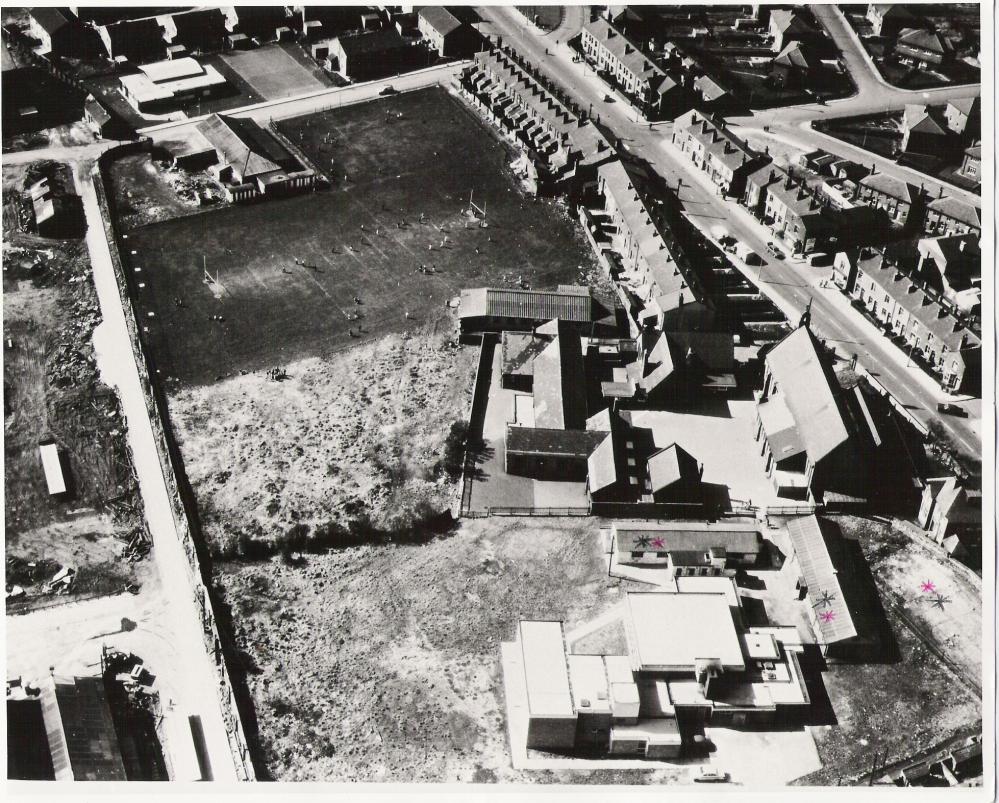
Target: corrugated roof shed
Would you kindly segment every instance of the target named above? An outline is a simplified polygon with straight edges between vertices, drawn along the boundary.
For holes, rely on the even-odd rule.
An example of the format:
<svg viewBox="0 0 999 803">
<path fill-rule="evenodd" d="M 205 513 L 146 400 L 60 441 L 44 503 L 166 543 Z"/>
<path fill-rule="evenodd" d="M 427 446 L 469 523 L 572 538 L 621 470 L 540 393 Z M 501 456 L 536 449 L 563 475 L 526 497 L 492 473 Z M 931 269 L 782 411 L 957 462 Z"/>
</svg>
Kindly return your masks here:
<svg viewBox="0 0 999 803">
<path fill-rule="evenodd" d="M 98 677 L 58 679 L 43 683 L 43 714 L 57 780 L 127 781 L 116 732 L 105 694 L 102 679 Z"/>
<path fill-rule="evenodd" d="M 504 317 L 517 319 L 546 320 L 558 319 L 574 322 L 591 322 L 593 314 L 593 300 L 588 291 L 574 292 L 479 288 L 461 291 L 460 317 Z"/>
<path fill-rule="evenodd" d="M 802 579 L 807 587 L 808 600 L 815 610 L 815 618 L 820 632 L 816 634 L 820 642 L 827 645 L 855 637 L 857 631 L 819 522 L 815 515 L 791 520 L 788 524 L 788 534 L 801 571 Z"/>
</svg>

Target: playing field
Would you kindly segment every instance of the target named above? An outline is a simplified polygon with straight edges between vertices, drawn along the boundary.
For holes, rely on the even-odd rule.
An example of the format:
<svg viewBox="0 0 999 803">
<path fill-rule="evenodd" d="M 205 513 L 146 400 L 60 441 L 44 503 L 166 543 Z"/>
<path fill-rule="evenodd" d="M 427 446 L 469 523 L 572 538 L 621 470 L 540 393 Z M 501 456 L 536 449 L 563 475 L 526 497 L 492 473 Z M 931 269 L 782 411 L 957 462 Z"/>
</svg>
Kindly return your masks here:
<svg viewBox="0 0 999 803">
<path fill-rule="evenodd" d="M 265 100 L 274 100 L 327 88 L 327 85 L 318 80 L 308 69 L 298 62 L 279 45 L 272 45 L 260 49 L 245 51 L 233 51 L 223 56 L 224 61 L 234 70 Z"/>
<path fill-rule="evenodd" d="M 342 349 L 386 332 L 406 330 L 445 314 L 444 305 L 464 287 L 527 281 L 538 288 L 578 280 L 581 266 L 588 273 L 595 261 L 578 226 L 560 206 L 524 196 L 507 166 L 513 157 L 488 128 L 442 89 L 429 89 L 282 123 L 282 130 L 337 179 L 332 190 L 179 218 L 129 231 L 124 252 L 138 309 L 155 362 L 162 374 L 183 383 L 203 383 L 237 372 L 287 364 L 296 358 Z M 486 212 L 486 228 L 466 215 L 470 192 Z M 218 288 L 205 284 L 203 264 L 219 281 Z M 420 272 L 421 264 L 435 269 L 433 274 Z"/>
</svg>

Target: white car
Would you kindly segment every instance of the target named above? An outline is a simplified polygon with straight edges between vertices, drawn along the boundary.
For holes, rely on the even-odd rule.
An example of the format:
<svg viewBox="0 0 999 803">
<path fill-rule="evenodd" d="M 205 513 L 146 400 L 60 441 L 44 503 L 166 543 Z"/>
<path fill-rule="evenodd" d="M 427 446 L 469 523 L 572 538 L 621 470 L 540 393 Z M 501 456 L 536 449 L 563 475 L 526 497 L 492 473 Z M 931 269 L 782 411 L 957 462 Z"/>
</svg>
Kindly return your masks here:
<svg viewBox="0 0 999 803">
<path fill-rule="evenodd" d="M 725 783 L 729 781 L 729 773 L 719 770 L 707 767 L 702 767 L 697 775 L 693 778 L 694 782 L 705 783 Z"/>
</svg>

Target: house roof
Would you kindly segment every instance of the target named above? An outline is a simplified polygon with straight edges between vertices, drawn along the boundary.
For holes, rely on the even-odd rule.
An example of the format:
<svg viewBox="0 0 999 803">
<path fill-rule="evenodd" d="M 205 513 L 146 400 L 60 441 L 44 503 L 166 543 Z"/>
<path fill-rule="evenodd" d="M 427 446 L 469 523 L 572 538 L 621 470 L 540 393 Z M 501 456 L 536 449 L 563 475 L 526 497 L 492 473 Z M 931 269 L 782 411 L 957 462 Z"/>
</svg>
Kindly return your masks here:
<svg viewBox="0 0 999 803">
<path fill-rule="evenodd" d="M 158 19 L 153 17 L 134 20 L 125 20 L 100 27 L 106 34 L 109 45 L 109 57 L 114 58 L 120 55 L 149 60 L 158 60 L 166 50 L 163 30 Z"/>
<path fill-rule="evenodd" d="M 453 14 L 446 8 L 442 6 L 428 6 L 419 9 L 418 13 L 419 17 L 423 19 L 439 33 L 445 36 L 461 27 L 463 23 Z"/>
<path fill-rule="evenodd" d="M 92 95 L 88 95 L 85 101 L 85 110 L 98 125 L 104 125 L 110 122 L 112 119 L 110 112 Z"/>
<path fill-rule="evenodd" d="M 696 459 L 681 447 L 674 443 L 669 446 L 658 450 L 648 458 L 647 464 L 652 492 L 658 492 L 667 489 L 677 484 L 695 483 L 699 480 L 698 463 Z"/>
<path fill-rule="evenodd" d="M 588 289 L 583 287 L 572 291 L 556 291 L 522 290 L 495 288 L 475 288 L 461 291 L 460 318 L 481 317 L 501 317 L 542 321 L 557 319 L 580 323 L 593 321 L 596 305 Z"/>
<path fill-rule="evenodd" d="M 821 358 L 816 340 L 807 326 L 801 326 L 785 337 L 766 356 L 766 362 L 780 389 L 778 396 L 782 398 L 794 420 L 796 430 L 811 460 L 817 462 L 849 439 L 849 434 L 835 395 L 833 377 Z"/>
<path fill-rule="evenodd" d="M 789 537 L 807 590 L 808 600 L 815 612 L 814 621 L 818 627 L 817 637 L 821 643 L 827 645 L 855 637 L 857 633 L 852 614 L 848 606 L 819 521 L 815 515 L 791 520 L 787 526 Z"/>
<path fill-rule="evenodd" d="M 979 229 L 981 228 L 981 209 L 955 197 L 945 195 L 929 203 L 927 209 Z"/>
<path fill-rule="evenodd" d="M 790 33 L 806 33 L 814 31 L 810 25 L 809 25 L 798 15 L 794 11 L 785 9 L 778 9 L 771 11 L 770 17 L 772 25 L 784 35 Z"/>
<path fill-rule="evenodd" d="M 60 8 L 52 7 L 36 7 L 29 10 L 30 15 L 42 29 L 46 31 L 50 35 L 71 24 L 72 20 L 70 14 Z"/>
<path fill-rule="evenodd" d="M 570 429 L 583 429 L 586 421 L 586 391 L 580 335 L 562 321 L 556 319 L 555 324 L 558 334 L 538 355 L 534 361 L 533 399 L 536 425 L 543 428 Z"/>
<path fill-rule="evenodd" d="M 671 88 L 676 85 L 663 69 L 654 62 L 651 57 L 643 53 L 640 46 L 612 24 L 602 17 L 584 24 L 583 29 L 593 35 L 627 69 L 633 73 L 640 79 L 646 81 L 652 90 L 659 90 L 662 85 Z"/>
<path fill-rule="evenodd" d="M 905 28 L 900 31 L 896 45 L 925 51 L 942 55 L 953 50 L 949 41 L 936 32 L 921 28 Z"/>
<path fill-rule="evenodd" d="M 883 172 L 878 172 L 867 176 L 860 180 L 859 185 L 908 203 L 914 203 L 920 197 L 920 190 L 912 184 L 895 178 Z"/>
<path fill-rule="evenodd" d="M 726 90 L 708 75 L 701 75 L 694 79 L 693 85 L 701 94 L 703 99 L 708 102 L 714 101 L 728 94 Z"/>
<path fill-rule="evenodd" d="M 981 491 L 968 489 L 961 485 L 955 477 L 947 477 L 937 495 L 937 506 L 948 519 L 949 523 L 956 523 L 977 524 L 982 522 L 982 496 Z"/>
<path fill-rule="evenodd" d="M 907 19 L 914 19 L 912 13 L 904 6 L 896 4 L 872 4 L 878 14 L 884 18 Z"/>
<path fill-rule="evenodd" d="M 952 107 L 967 116 L 968 116 L 980 106 L 980 96 L 976 95 L 972 97 L 958 98 L 948 100 L 947 106 Z"/>
<path fill-rule="evenodd" d="M 605 489 L 615 484 L 618 480 L 615 437 L 613 426 L 612 431 L 604 437 L 588 458 L 588 465 L 587 484 L 591 493 Z"/>
<path fill-rule="evenodd" d="M 394 28 L 383 28 L 372 32 L 355 35 L 348 35 L 337 37 L 336 40 L 348 58 L 363 54 L 375 53 L 407 47 L 407 43 Z"/>
<path fill-rule="evenodd" d="M 948 135 L 949 130 L 945 121 L 938 110 L 933 107 L 917 104 L 907 104 L 904 113 L 904 121 L 909 131 L 942 136 Z"/>
<path fill-rule="evenodd" d="M 783 48 L 777 56 L 773 58 L 773 63 L 805 70 L 811 69 L 814 65 L 813 60 L 807 53 L 802 43 L 796 40 L 790 40 Z"/>
<path fill-rule="evenodd" d="M 626 630 L 632 667 L 638 671 L 670 668 L 693 670 L 700 661 L 715 659 L 725 668 L 744 670 L 745 664 L 741 644 L 730 607 L 725 593 L 630 592 L 626 596 Z"/>
<path fill-rule="evenodd" d="M 965 149 L 964 153 L 969 157 L 981 160 L 981 145 L 982 144 L 978 143 Z"/>
</svg>

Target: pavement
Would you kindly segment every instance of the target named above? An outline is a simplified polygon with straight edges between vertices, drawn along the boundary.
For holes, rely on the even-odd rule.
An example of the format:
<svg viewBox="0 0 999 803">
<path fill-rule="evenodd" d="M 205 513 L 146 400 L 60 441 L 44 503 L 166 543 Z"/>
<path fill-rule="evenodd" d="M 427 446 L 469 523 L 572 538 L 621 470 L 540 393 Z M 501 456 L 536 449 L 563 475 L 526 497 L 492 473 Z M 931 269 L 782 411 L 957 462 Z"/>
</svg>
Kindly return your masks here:
<svg viewBox="0 0 999 803">
<path fill-rule="evenodd" d="M 485 32 L 501 36 L 549 75 L 620 138 L 621 148 L 645 160 L 672 187 L 677 188 L 685 214 L 703 233 L 714 238 L 725 232 L 746 243 L 766 261 L 759 269 L 732 262 L 796 323 L 810 301 L 814 331 L 836 348 L 841 357 L 849 359 L 854 355 L 923 424 L 937 419 L 962 450 L 975 457 L 981 454 L 981 400 L 959 401 L 969 414 L 968 418 L 938 417 L 935 405 L 940 401 L 954 401 L 919 368 L 906 365 L 908 360 L 857 311 L 833 298 L 835 290 L 819 291 L 816 284 L 827 274 L 800 261 L 772 259 L 765 247 L 774 236 L 742 206 L 721 197 L 716 187 L 671 145 L 671 123 L 638 123 L 633 109 L 622 101 L 604 102 L 608 86 L 582 63 L 572 62 L 576 54 L 565 42 L 582 24 L 581 14 L 569 15 L 557 32 L 543 33 L 523 22 L 522 16 L 511 7 L 480 8 Z M 770 127 L 770 131 L 791 137 L 807 151 L 828 144 L 803 123 L 822 117 L 838 117 L 889 109 L 899 109 L 921 97 L 926 101 L 980 94 L 980 85 L 911 92 L 884 84 L 855 37 L 851 38 L 847 23 L 832 6 L 815 6 L 819 18 L 828 25 L 861 91 L 851 98 L 824 104 L 808 104 L 732 118 L 731 123 L 744 129 Z M 901 175 L 895 163 L 886 162 L 886 172 Z"/>
<path fill-rule="evenodd" d="M 225 111 L 226 116 L 244 119 L 252 119 L 261 124 L 319 112 L 376 99 L 386 87 L 391 87 L 398 93 L 413 91 L 441 84 L 447 84 L 469 62 L 459 61 L 373 81 L 341 87 L 320 90 L 292 97 L 273 100 Z M 159 124 L 140 129 L 138 134 L 149 136 L 156 140 L 166 132 L 174 133 L 178 128 L 189 126 L 205 119 L 208 114 L 179 121 Z"/>
<path fill-rule="evenodd" d="M 167 490 L 130 340 L 95 189 L 89 171 L 77 164 L 76 179 L 88 224 L 86 240 L 102 315 L 100 331 L 95 340 L 97 364 L 103 379 L 117 390 L 126 420 L 130 450 L 143 501 L 146 521 L 154 546 L 152 555 L 170 600 L 161 612 L 165 627 L 171 632 L 172 666 L 183 679 L 178 696 L 185 709 L 201 718 L 215 780 L 238 780 L 224 723 L 219 696 L 219 683 L 213 660 L 206 651 L 198 612 L 194 604 L 189 565 L 176 528 L 169 494 Z"/>
</svg>

